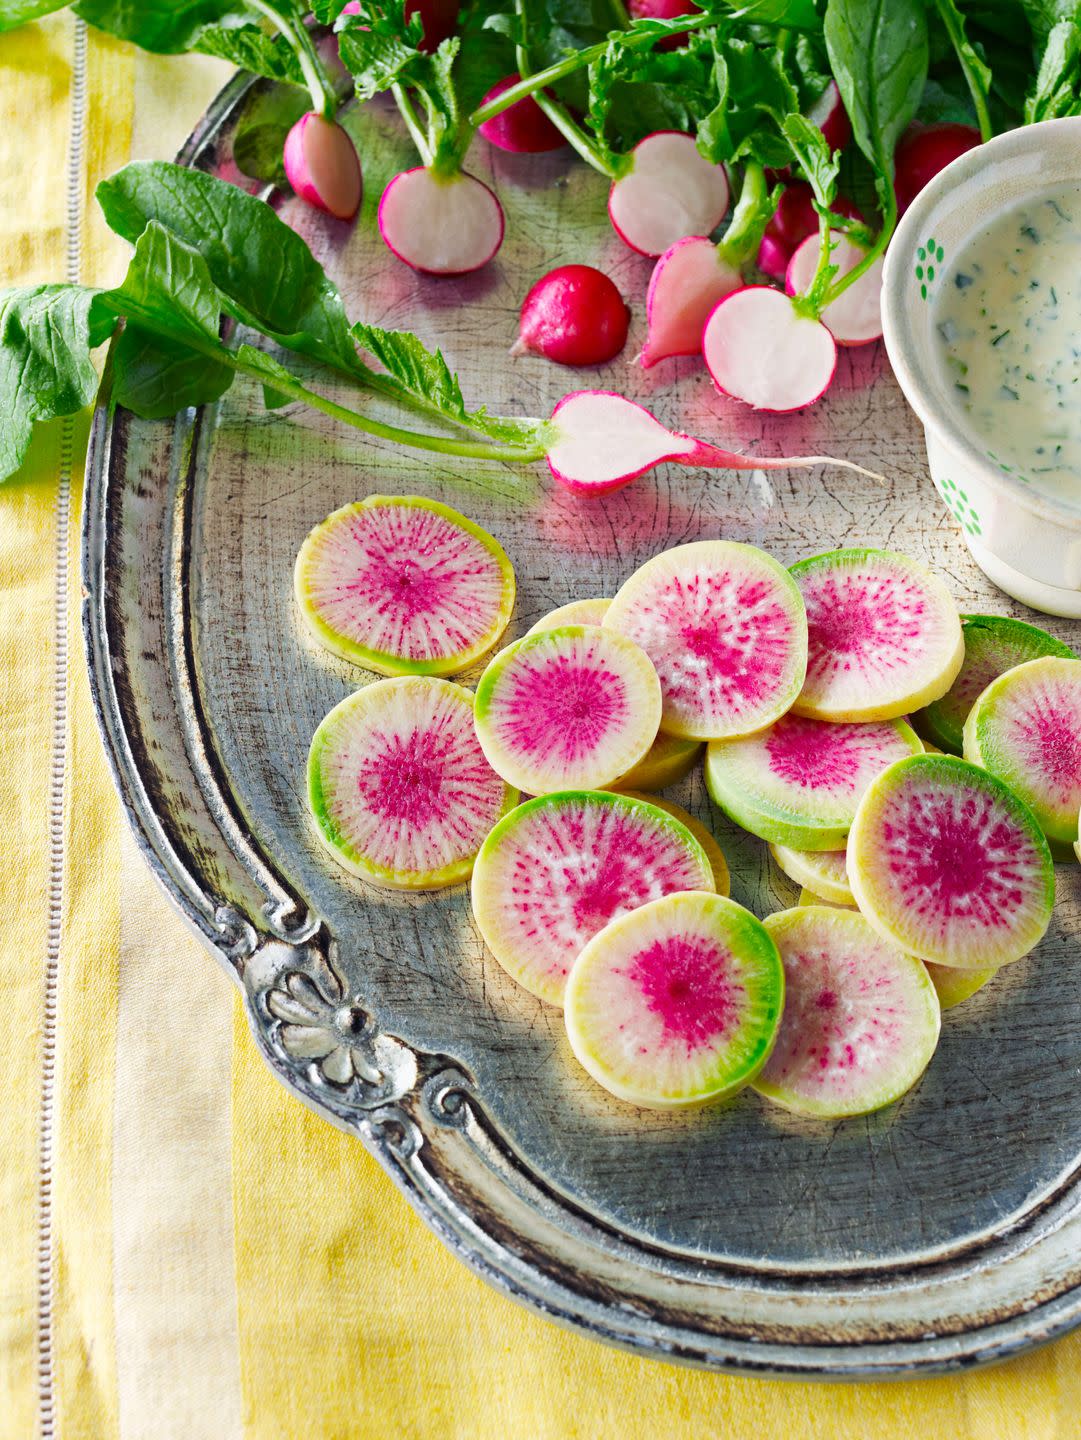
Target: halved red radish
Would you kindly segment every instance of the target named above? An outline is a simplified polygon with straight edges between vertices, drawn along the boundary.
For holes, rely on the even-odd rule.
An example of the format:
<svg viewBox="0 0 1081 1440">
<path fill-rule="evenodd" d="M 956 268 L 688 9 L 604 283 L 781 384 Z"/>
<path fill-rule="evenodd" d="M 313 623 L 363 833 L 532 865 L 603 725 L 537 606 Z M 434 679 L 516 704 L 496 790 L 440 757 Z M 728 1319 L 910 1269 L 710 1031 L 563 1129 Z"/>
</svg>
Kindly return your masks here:
<svg viewBox="0 0 1081 1440">
<path fill-rule="evenodd" d="M 831 150 L 842 150 L 847 146 L 852 134 L 851 125 L 838 87 L 832 77 L 819 97 L 806 113 L 806 118 L 819 128 Z"/>
<path fill-rule="evenodd" d="M 790 298 L 769 286 L 745 286 L 722 299 L 709 316 L 703 334 L 702 351 L 712 379 L 719 390 L 758 409 L 781 413 L 801 409 L 817 401 L 830 385 L 836 367 L 837 351 L 833 336 L 822 323 L 798 312 Z"/>
<path fill-rule="evenodd" d="M 283 148 L 283 162 L 286 175 L 292 188 L 301 199 L 338 219 L 351 220 L 356 216 L 362 197 L 362 176 L 360 164 L 353 142 L 340 125 L 318 113 L 308 111 L 296 121 L 289 131 Z"/>
<path fill-rule="evenodd" d="M 880 338 L 882 333 L 881 306 L 882 272 L 884 260 L 884 256 L 878 258 L 862 276 L 851 284 L 834 302 L 823 309 L 820 318 L 840 345 L 861 345 Z M 821 238 L 817 232 L 806 238 L 796 249 L 786 270 L 785 283 L 788 295 L 802 294 L 808 289 L 816 272 L 821 249 Z M 861 261 L 866 251 L 835 229 L 831 232 L 832 242 L 829 262 L 838 267 L 837 279 L 848 273 Z"/>
<path fill-rule="evenodd" d="M 595 267 L 579 264 L 556 267 L 531 286 L 521 306 L 519 326 L 520 338 L 512 353 L 522 349 L 534 351 L 557 363 L 570 366 L 585 366 L 606 363 L 622 350 L 628 334 L 629 310 L 614 282 Z"/>
<path fill-rule="evenodd" d="M 478 133 L 497 148 L 510 153 L 545 153 L 562 147 L 568 142 L 538 105 L 534 97 L 530 94 L 479 125 Z M 520 81 L 520 76 L 516 72 L 499 81 L 484 97 L 479 108 L 497 98 Z"/>
<path fill-rule="evenodd" d="M 678 131 L 657 131 L 638 143 L 628 157 L 630 168 L 612 184 L 608 204 L 610 220 L 622 239 L 633 249 L 644 255 L 658 256 L 685 236 L 708 236 L 720 224 L 729 206 L 729 186 L 725 168 L 703 158 L 693 137 Z"/>
<path fill-rule="evenodd" d="M 762 550 L 738 542 L 699 541 L 670 549 L 646 562 L 622 585 L 604 617 L 603 628 L 617 631 L 639 644 L 653 662 L 661 681 L 664 731 L 690 739 L 716 739 L 749 734 L 770 724 L 788 709 L 801 688 L 806 666 L 806 620 L 798 591 L 785 569 Z"/>
<path fill-rule="evenodd" d="M 765 230 L 758 254 L 758 266 L 765 274 L 783 283 L 788 264 L 795 249 L 809 236 L 817 232 L 819 227 L 819 217 L 814 205 L 813 191 L 808 183 L 802 180 L 790 180 L 786 183 L 775 212 Z M 833 212 L 857 220 L 864 218 L 848 198 L 837 196 L 832 207 Z"/>
<path fill-rule="evenodd" d="M 381 198 L 378 213 L 378 225 L 384 242 L 396 256 L 423 274 L 452 275 L 468 273 L 485 265 L 499 251 L 504 235 L 503 210 L 491 189 L 464 171 L 444 178 L 421 166 L 399 174 L 389 182 Z"/>
<path fill-rule="evenodd" d="M 697 12 L 700 7 L 694 0 L 629 0 L 627 8 L 632 19 L 648 19 L 671 20 Z M 686 43 L 687 32 L 678 32 L 656 43 L 655 50 L 662 52 L 676 49 Z"/>
<path fill-rule="evenodd" d="M 726 261 L 714 243 L 707 238 L 688 236 L 679 240 L 660 256 L 652 273 L 646 299 L 648 332 L 646 342 L 638 358 L 646 369 L 669 356 L 701 354 L 703 328 L 712 310 L 724 296 L 741 287 L 743 282 L 739 269 Z"/>
</svg>

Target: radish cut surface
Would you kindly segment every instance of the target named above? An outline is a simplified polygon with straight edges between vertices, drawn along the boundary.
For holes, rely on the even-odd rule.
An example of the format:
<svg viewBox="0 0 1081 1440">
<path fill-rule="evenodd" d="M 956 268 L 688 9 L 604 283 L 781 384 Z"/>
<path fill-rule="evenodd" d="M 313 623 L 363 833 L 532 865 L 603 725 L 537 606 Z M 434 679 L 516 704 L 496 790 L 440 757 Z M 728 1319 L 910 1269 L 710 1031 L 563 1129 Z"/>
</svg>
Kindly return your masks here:
<svg viewBox="0 0 1081 1440">
<path fill-rule="evenodd" d="M 836 344 L 828 329 L 817 320 L 798 314 L 788 296 L 768 286 L 745 286 L 722 299 L 707 319 L 702 338 L 703 355 L 713 381 L 722 392 L 757 409 L 783 413 L 799 409 L 816 402 L 832 382 L 837 360 Z"/>
<path fill-rule="evenodd" d="M 770 842 L 805 850 L 835 851 L 844 846 L 860 799 L 873 780 L 897 760 L 921 751 L 922 745 L 910 727 L 898 720 L 866 724 L 837 724 L 786 714 L 766 729 L 740 739 L 710 742 L 705 769 L 707 787 L 714 802 L 743 828 Z"/>
<path fill-rule="evenodd" d="M 297 120 L 287 135 L 283 151 L 283 164 L 289 183 L 300 198 L 338 219 L 352 220 L 358 212 L 362 195 L 362 176 L 360 164 L 353 142 L 341 126 L 314 112 L 308 112 Z"/>
<path fill-rule="evenodd" d="M 776 946 L 760 921 L 729 898 L 686 892 L 659 899 L 612 922 L 587 944 L 572 968 L 565 994 L 565 1018 L 572 1051 L 586 1070 L 613 1095 L 645 1108 L 664 1108 L 701 1104 L 731 1095 L 749 1083 L 763 1066 L 775 1039 L 784 999 L 783 971 Z"/>
<path fill-rule="evenodd" d="M 727 896 L 730 890 L 730 874 L 726 859 L 716 838 L 700 821 L 683 807 L 662 797 L 636 791 L 629 788 L 622 788 L 617 793 L 651 804 L 680 822 L 700 844 L 710 864 L 716 893 Z"/>
<path fill-rule="evenodd" d="M 870 786 L 858 808 L 847 845 L 849 882 L 860 910 L 881 934 L 911 954 L 938 964 L 969 969 L 997 967 L 1023 957 L 1041 940 L 1049 924 L 1054 898 L 1054 870 L 1048 845 L 1032 812 L 1017 795 L 993 775 L 955 756 L 921 755 L 897 762 Z"/>
<path fill-rule="evenodd" d="M 494 193 L 475 177 L 463 172 L 450 177 L 437 177 L 421 166 L 399 174 L 388 184 L 381 198 L 377 219 L 381 235 L 394 254 L 418 271 L 441 275 L 470 273 L 486 264 L 499 250 L 504 234 L 504 213 Z"/>
<path fill-rule="evenodd" d="M 533 634 L 543 630 L 559 628 L 569 625 L 600 625 L 610 603 L 609 598 L 589 598 L 570 602 L 550 612 L 530 628 L 526 633 Z"/>
<path fill-rule="evenodd" d="M 662 726 L 667 733 L 691 739 L 726 738 L 750 733 L 771 723 L 787 710 L 802 686 L 806 665 L 806 622 L 799 593 L 787 572 L 771 556 L 751 545 L 724 541 L 703 541 L 673 548 L 646 562 L 619 590 L 604 619 L 604 626 L 630 637 L 650 656 L 660 678 L 664 702 Z"/>
<path fill-rule="evenodd" d="M 978 698 L 964 726 L 964 758 L 982 766 L 1007 784 L 1029 805 L 1048 838 L 1071 845 L 1078 840 L 1078 814 L 1081 803 L 1081 660 L 1044 656 L 1011 669 L 990 684 Z"/>
<path fill-rule="evenodd" d="M 611 186 L 608 204 L 610 220 L 622 239 L 633 249 L 645 255 L 658 256 L 683 237 L 711 235 L 728 210 L 729 186 L 725 168 L 703 158 L 693 137 L 678 131 L 661 131 L 643 138 L 630 154 L 632 168 Z"/>
<path fill-rule="evenodd" d="M 703 238 L 690 236 L 679 240 L 662 254 L 654 267 L 647 294 L 647 339 L 639 358 L 643 367 L 647 368 L 668 357 L 701 354 L 703 329 L 711 312 L 721 299 L 742 285 L 740 271 L 725 263 L 713 241 Z"/>
<path fill-rule="evenodd" d="M 535 796 L 566 789 L 600 789 L 612 783 L 645 756 L 656 736 L 661 712 L 660 684 L 649 658 L 634 642 L 600 627 L 571 626 L 529 634 L 502 651 L 488 664 L 476 692 L 476 728 L 488 763 L 510 783 Z"/>
<path fill-rule="evenodd" d="M 854 906 L 855 902 L 848 882 L 845 849 L 813 852 L 783 845 L 771 844 L 770 851 L 779 867 L 789 878 L 809 891 L 817 898 L 832 904 Z"/>
<path fill-rule="evenodd" d="M 882 337 L 881 298 L 883 257 L 879 257 L 868 270 L 821 313 L 821 321 L 841 345 L 861 345 Z M 801 294 L 807 290 L 815 274 L 821 249 L 820 238 L 816 232 L 805 239 L 793 253 L 786 272 L 786 289 L 790 295 Z M 860 262 L 865 252 L 840 231 L 831 231 L 833 243 L 829 261 L 838 267 L 838 278 L 846 274 Z"/>
<path fill-rule="evenodd" d="M 844 549 L 803 560 L 790 568 L 805 602 L 809 632 L 809 655 L 806 683 L 793 708 L 800 714 L 836 721 L 870 721 L 902 716 L 944 695 L 955 680 L 965 655 L 960 619 L 949 591 L 929 569 L 904 555 L 867 549 Z"/>
<path fill-rule="evenodd" d="M 768 1100 L 796 1113 L 827 1120 L 863 1114 L 893 1103 L 918 1081 L 935 1051 L 940 1031 L 940 1005 L 924 965 L 882 938 L 858 912 L 823 906 L 800 907 L 770 915 L 762 922 L 779 949 L 785 972 L 785 1006 L 776 1045 L 753 1087 Z"/>
<path fill-rule="evenodd" d="M 499 818 L 516 803 L 517 795 L 489 766 L 477 741 L 473 719 L 473 698 L 469 691 L 450 681 L 424 677 L 405 677 L 379 681 L 345 698 L 323 719 L 311 743 L 308 766 L 308 799 L 322 841 L 337 862 L 352 873 L 382 885 L 407 889 L 437 889 L 467 879 L 482 841 Z"/>
<path fill-rule="evenodd" d="M 504 550 L 492 536 L 453 509 L 427 498 L 374 496 L 336 511 L 310 532 L 299 553 L 295 569 L 295 590 L 302 614 L 319 643 L 346 660 L 388 674 L 448 674 L 463 670 L 495 645 L 509 621 L 515 598 L 514 572 Z"/>
<path fill-rule="evenodd" d="M 482 845 L 472 877 L 473 916 L 490 951 L 513 978 L 544 1001 L 561 1006 L 568 970 L 587 942 L 613 919 L 668 893 L 715 889 L 711 864 L 699 842 L 679 820 L 643 799 L 605 792 L 559 792 L 524 803 L 502 819 Z"/>
</svg>

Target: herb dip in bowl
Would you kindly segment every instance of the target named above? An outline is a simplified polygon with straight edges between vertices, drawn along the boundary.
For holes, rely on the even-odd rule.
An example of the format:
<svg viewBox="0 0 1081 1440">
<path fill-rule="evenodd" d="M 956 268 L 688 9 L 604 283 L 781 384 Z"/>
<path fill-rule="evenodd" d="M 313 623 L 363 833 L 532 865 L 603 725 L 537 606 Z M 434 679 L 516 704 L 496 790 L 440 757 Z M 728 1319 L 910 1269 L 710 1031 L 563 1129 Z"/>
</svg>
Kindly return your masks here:
<svg viewBox="0 0 1081 1440">
<path fill-rule="evenodd" d="M 883 323 L 886 347 L 902 390 L 924 425 L 932 480 L 964 532 L 975 561 L 1000 588 L 1028 605 L 1052 613 L 1081 618 L 1081 117 L 1014 129 L 968 152 L 943 170 L 914 200 L 892 241 L 884 268 Z"/>
</svg>

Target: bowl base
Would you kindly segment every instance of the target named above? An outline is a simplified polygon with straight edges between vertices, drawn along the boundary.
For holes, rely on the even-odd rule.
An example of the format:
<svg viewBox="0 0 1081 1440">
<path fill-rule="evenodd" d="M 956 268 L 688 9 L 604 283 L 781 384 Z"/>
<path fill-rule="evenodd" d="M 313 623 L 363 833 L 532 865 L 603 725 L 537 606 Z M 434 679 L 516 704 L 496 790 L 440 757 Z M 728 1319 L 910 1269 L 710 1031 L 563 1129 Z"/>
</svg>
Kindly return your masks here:
<svg viewBox="0 0 1081 1440">
<path fill-rule="evenodd" d="M 976 563 L 992 582 L 1013 598 L 1042 613 L 1076 619 L 1081 617 L 1081 590 L 1053 586 L 1028 576 L 1010 566 L 983 547 L 969 540 L 969 548 Z"/>
</svg>

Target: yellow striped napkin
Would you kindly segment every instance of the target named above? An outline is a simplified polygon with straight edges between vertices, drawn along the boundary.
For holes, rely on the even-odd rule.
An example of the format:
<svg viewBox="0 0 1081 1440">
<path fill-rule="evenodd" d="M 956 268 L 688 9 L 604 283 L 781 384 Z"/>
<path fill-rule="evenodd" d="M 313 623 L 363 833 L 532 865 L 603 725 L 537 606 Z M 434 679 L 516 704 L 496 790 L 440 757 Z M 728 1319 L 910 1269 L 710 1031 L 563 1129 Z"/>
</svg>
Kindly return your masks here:
<svg viewBox="0 0 1081 1440">
<path fill-rule="evenodd" d="M 527 1440 L 561 1437 L 873 1440 L 913 1435 L 1040 1440 L 1081 1435 L 1081 1341 L 1069 1339 L 996 1371 L 907 1383 L 824 1387 L 705 1375 L 611 1351 L 545 1323 L 484 1286 L 429 1235 L 367 1152 L 292 1101 L 262 1067 L 225 977 L 174 917 L 124 831 L 94 728 L 78 631 L 77 547 L 84 424 L 76 421 L 42 438 L 23 476 L 0 488 L 0 813 L 4 817 L 1 1081 L 5 1107 L 0 1172 L 0 1437 L 76 1440 L 398 1437 Z M 96 180 L 134 156 L 171 155 L 224 76 L 213 61 L 150 59 L 85 31 L 66 13 L 0 39 L 0 276 L 5 284 L 66 276 L 100 284 L 118 276 L 125 258 L 88 203 Z"/>
</svg>

